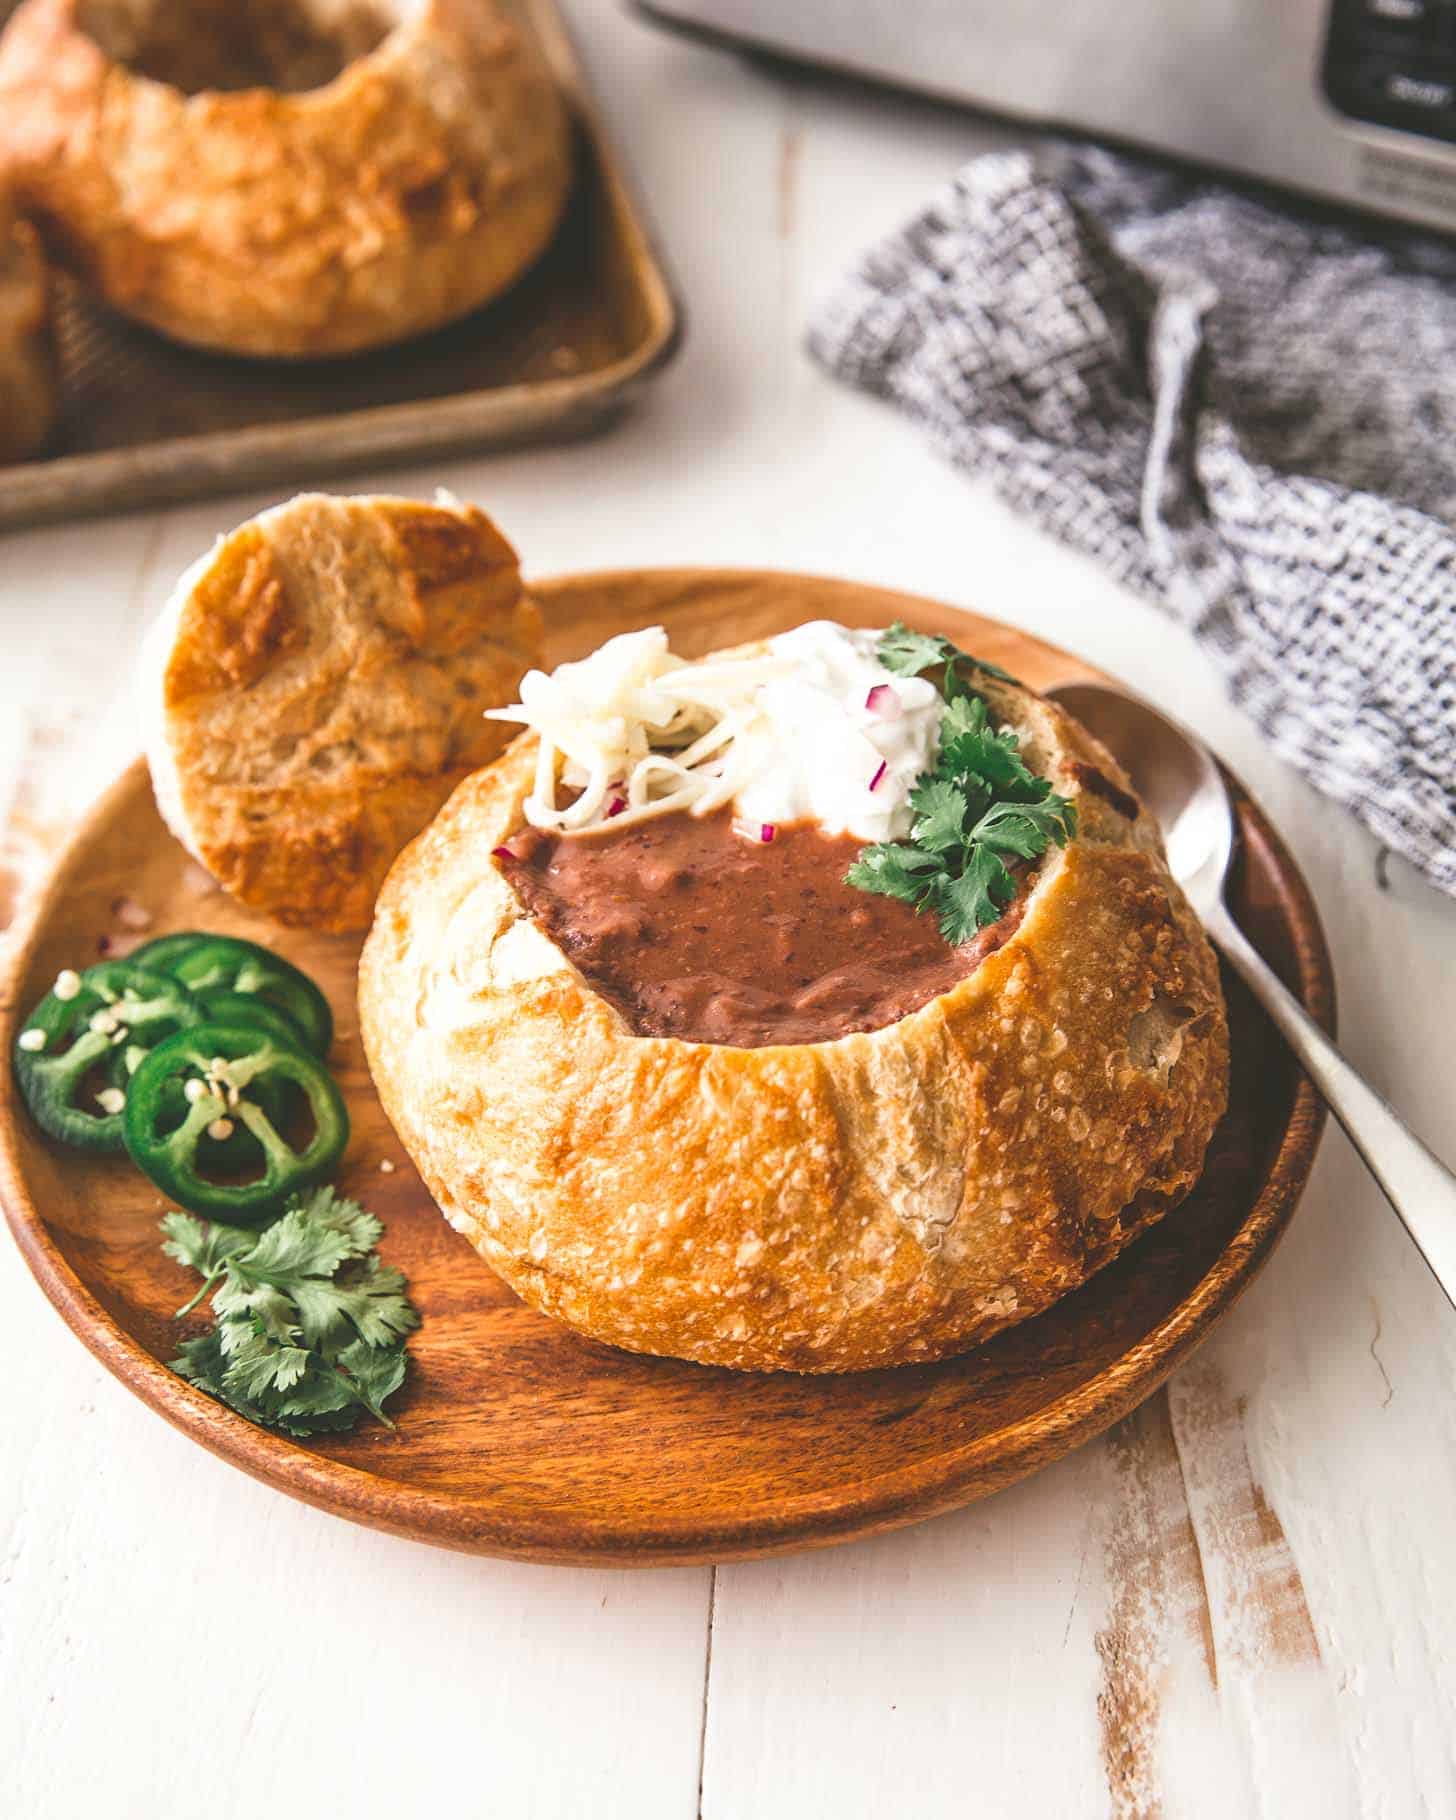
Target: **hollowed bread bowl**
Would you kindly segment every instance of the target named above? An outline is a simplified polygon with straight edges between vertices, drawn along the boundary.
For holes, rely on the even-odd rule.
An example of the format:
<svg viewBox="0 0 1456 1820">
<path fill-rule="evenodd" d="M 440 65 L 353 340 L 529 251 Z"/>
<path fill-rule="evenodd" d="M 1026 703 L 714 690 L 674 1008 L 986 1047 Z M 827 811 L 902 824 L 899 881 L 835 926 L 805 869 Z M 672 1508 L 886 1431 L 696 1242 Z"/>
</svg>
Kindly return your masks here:
<svg viewBox="0 0 1456 1820">
<path fill-rule="evenodd" d="M 256 356 L 334 356 L 398 341 L 458 318 L 505 290 L 536 258 L 554 233 L 570 183 L 569 129 L 564 106 L 534 46 L 497 0 L 23 0 L 0 40 L 0 170 L 8 170 L 52 249 L 118 310 L 180 342 Z"/>
<path fill-rule="evenodd" d="M 969 977 L 897 1024 L 829 1042 L 748 1049 L 636 1035 L 525 911 L 491 854 L 520 828 L 537 752 L 533 733 L 467 780 L 395 864 L 382 890 L 359 970 L 361 1030 L 381 1102 L 445 1216 L 527 1303 L 615 1346 L 745 1369 L 830 1372 L 929 1360 L 967 1349 L 1077 1287 L 1188 1194 L 1227 1098 L 1228 1032 L 1214 955 L 1167 868 L 1157 833 L 1113 758 L 1059 708 L 1016 686 L 986 682 L 992 712 L 1018 734 L 1027 763 L 1077 802 L 1079 833 L 1043 863 L 1017 931 Z"/>
</svg>

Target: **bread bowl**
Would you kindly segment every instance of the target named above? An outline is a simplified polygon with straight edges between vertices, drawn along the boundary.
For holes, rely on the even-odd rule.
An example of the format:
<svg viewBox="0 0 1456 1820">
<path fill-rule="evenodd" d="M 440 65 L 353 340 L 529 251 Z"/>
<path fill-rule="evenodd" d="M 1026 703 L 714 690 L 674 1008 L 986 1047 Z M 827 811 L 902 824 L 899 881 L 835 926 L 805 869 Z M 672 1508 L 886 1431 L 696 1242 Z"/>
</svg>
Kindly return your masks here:
<svg viewBox="0 0 1456 1820">
<path fill-rule="evenodd" d="M 119 311 L 183 343 L 261 357 L 340 355 L 401 340 L 464 315 L 503 291 L 537 258 L 554 232 L 570 183 L 569 130 L 563 103 L 533 44 L 499 0 L 74 0 L 23 0 L 0 39 L 0 168 L 9 170 L 51 248 Z"/>
<path fill-rule="evenodd" d="M 17 219 L 5 195 L 0 192 L 0 464 L 34 454 L 46 440 L 56 411 L 56 386 L 51 335 L 48 278 L 36 236 L 28 223 Z"/>
<path fill-rule="evenodd" d="M 787 868 L 798 845 L 820 843 L 819 919 L 860 839 L 905 836 L 910 794 L 936 738 L 896 677 L 864 684 L 865 635 L 807 626 L 787 639 L 847 640 L 853 652 L 831 690 L 847 731 L 811 703 L 789 783 L 746 760 L 727 808 L 711 779 L 695 797 L 675 774 L 604 778 L 586 729 L 620 697 L 579 670 L 524 686 L 525 713 L 577 713 L 563 745 L 530 730 L 464 784 L 389 872 L 359 966 L 361 1033 L 382 1104 L 445 1216 L 527 1303 L 611 1345 L 740 1369 L 821 1372 L 909 1364 L 963 1351 L 1075 1289 L 1188 1194 L 1227 1099 L 1228 1031 L 1214 954 L 1167 868 L 1157 832 L 1113 758 L 1060 709 L 998 674 L 974 672 L 992 730 L 1073 812 L 984 932 L 935 972 L 871 987 L 813 1034 L 831 974 L 860 982 L 864 956 L 891 974 L 903 933 L 843 902 L 833 909 L 842 964 L 797 975 L 772 1004 L 785 965 L 760 934 L 789 929 L 783 949 L 797 967 L 790 902 L 748 856 Z M 734 976 L 699 993 L 643 961 L 678 912 L 642 906 L 685 889 L 699 945 L 681 949 L 693 980 L 730 956 Z M 697 810 L 720 820 L 716 858 L 683 861 Z M 880 767 L 849 782 L 829 775 L 865 737 Z M 895 682 L 898 738 L 866 712 L 886 680 Z M 780 661 L 778 640 L 705 660 L 722 665 Z M 723 873 L 730 838 L 740 841 L 717 897 L 691 896 Z M 776 801 L 805 833 L 755 818 Z M 785 1005 L 799 1015 L 791 1041 L 774 1040 Z M 623 858 L 654 830 L 667 847 Z M 712 717 L 676 737 L 710 742 Z"/>
<path fill-rule="evenodd" d="M 391 861 L 466 775 L 500 751 L 509 735 L 481 711 L 506 699 L 539 654 L 541 616 L 521 581 L 515 552 L 483 512 L 442 496 L 435 504 L 385 497 L 303 495 L 242 524 L 184 573 L 149 636 L 143 667 L 145 742 L 159 808 L 182 844 L 235 896 L 286 924 L 337 930 L 367 927 L 377 890 Z"/>
</svg>

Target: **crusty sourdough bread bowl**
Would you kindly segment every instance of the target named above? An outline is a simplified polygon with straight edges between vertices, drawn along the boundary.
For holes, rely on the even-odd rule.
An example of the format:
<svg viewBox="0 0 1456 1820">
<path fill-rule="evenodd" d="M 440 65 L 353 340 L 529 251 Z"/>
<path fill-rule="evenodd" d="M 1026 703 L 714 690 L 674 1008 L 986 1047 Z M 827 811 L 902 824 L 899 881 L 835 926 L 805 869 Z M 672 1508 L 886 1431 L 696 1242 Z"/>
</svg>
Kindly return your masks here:
<svg viewBox="0 0 1456 1820">
<path fill-rule="evenodd" d="M 516 553 L 483 512 L 455 501 L 302 495 L 237 527 L 183 575 L 150 635 L 145 664 L 145 742 L 159 809 L 180 841 L 235 897 L 287 924 L 337 930 L 367 927 L 377 891 L 391 862 L 466 776 L 500 752 L 510 735 L 482 712 L 510 698 L 540 650 L 540 612 L 521 581 Z"/>
<path fill-rule="evenodd" d="M 8 169 L 55 255 L 77 271 L 116 309 L 179 341 L 251 356 L 336 356 L 401 340 L 458 318 L 506 289 L 542 252 L 556 227 L 570 183 L 569 127 L 563 103 L 530 38 L 512 23 L 501 0 L 24 0 L 0 38 L 0 172 Z M 241 75 L 261 85 L 221 92 Z"/>
<path fill-rule="evenodd" d="M 1112 757 L 1059 708 L 1019 688 L 987 682 L 991 709 L 1019 735 L 1027 762 L 1077 802 L 1079 835 L 1045 862 L 1018 930 L 967 979 L 895 1025 L 819 1044 L 744 1049 L 635 1035 L 525 911 L 491 853 L 521 827 L 538 742 L 530 733 L 466 782 L 393 867 L 381 894 L 358 976 L 362 1034 L 381 1102 L 446 1217 L 529 1304 L 615 1346 L 737 1368 L 840 1371 L 929 1360 L 966 1349 L 1073 1290 L 1190 1191 L 1227 1098 L 1228 1034 L 1216 963 L 1203 932 L 1168 872 L 1156 831 Z"/>
<path fill-rule="evenodd" d="M 55 415 L 57 398 L 51 334 L 48 276 L 36 236 L 28 223 L 17 219 L 7 198 L 0 192 L 0 464 L 34 454 L 48 434 Z"/>
</svg>

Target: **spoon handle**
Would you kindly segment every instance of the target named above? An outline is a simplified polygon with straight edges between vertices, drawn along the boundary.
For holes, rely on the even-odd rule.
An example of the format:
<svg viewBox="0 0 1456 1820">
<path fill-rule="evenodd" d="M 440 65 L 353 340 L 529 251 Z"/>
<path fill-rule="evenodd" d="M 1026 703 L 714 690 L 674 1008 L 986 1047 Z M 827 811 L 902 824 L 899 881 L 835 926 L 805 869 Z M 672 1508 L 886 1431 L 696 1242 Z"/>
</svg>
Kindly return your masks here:
<svg viewBox="0 0 1456 1820">
<path fill-rule="evenodd" d="M 1416 1136 L 1352 1066 L 1274 974 L 1227 914 L 1222 912 L 1209 921 L 1210 934 L 1264 1006 L 1377 1181 L 1449 1300 L 1456 1306 L 1456 1177 Z"/>
</svg>

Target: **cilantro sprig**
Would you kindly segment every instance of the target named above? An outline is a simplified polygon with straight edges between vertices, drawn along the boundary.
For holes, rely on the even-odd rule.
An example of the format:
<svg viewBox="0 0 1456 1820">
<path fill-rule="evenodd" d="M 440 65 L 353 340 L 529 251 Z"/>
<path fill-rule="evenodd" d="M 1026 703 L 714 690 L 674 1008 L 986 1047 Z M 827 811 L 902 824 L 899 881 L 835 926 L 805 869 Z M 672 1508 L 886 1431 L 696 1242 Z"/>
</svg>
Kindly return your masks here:
<svg viewBox="0 0 1456 1820">
<path fill-rule="evenodd" d="M 352 1428 L 364 1411 L 393 1428 L 382 1404 L 402 1384 L 407 1369 L 403 1337 L 420 1323 L 400 1271 L 383 1264 L 374 1250 L 383 1224 L 357 1204 L 323 1188 L 294 1200 L 282 1216 L 261 1232 L 203 1223 L 186 1213 L 172 1212 L 161 1221 L 165 1252 L 204 1279 L 196 1295 L 177 1314 L 182 1319 L 210 1295 L 216 1323 L 209 1332 L 183 1342 L 170 1368 L 250 1420 L 300 1438 Z"/>
<path fill-rule="evenodd" d="M 944 667 L 945 675 L 940 687 L 947 700 L 953 700 L 971 692 L 969 683 L 962 672 L 963 667 L 1015 685 L 1017 680 L 1003 669 L 962 651 L 947 638 L 917 631 L 897 620 L 879 639 L 876 652 L 880 663 L 893 674 L 909 677 L 918 676 L 928 670 Z"/>
<path fill-rule="evenodd" d="M 1035 860 L 1053 843 L 1062 847 L 1076 832 L 1075 806 L 1024 764 L 1014 732 L 994 727 L 985 701 L 969 679 L 976 672 L 1013 682 L 1007 673 L 968 655 L 947 639 L 915 631 L 898 622 L 878 640 L 878 661 L 893 674 L 912 677 L 933 670 L 944 701 L 936 765 L 918 779 L 908 799 L 914 817 L 908 841 L 878 843 L 865 849 L 846 874 L 847 882 L 865 891 L 901 899 L 920 912 L 933 911 L 946 941 L 957 946 L 998 920 L 1015 895 L 1016 882 L 1007 860 Z"/>
</svg>

